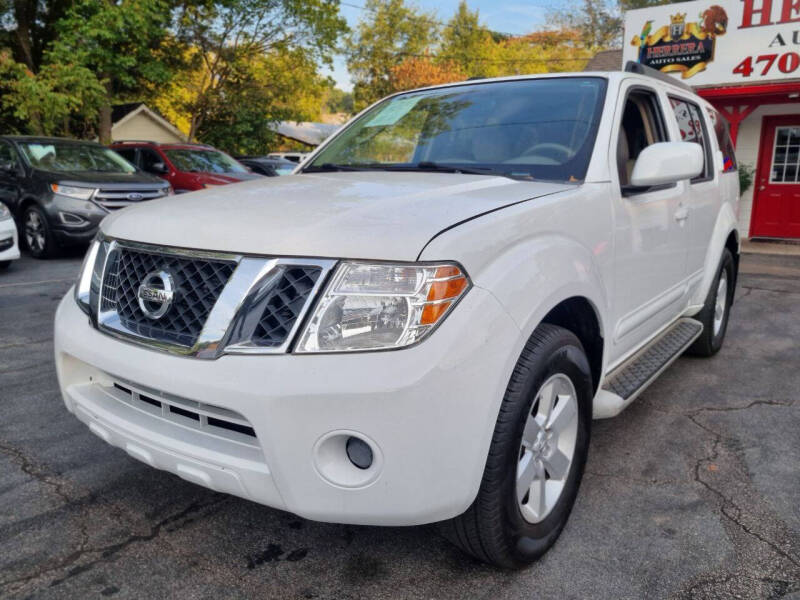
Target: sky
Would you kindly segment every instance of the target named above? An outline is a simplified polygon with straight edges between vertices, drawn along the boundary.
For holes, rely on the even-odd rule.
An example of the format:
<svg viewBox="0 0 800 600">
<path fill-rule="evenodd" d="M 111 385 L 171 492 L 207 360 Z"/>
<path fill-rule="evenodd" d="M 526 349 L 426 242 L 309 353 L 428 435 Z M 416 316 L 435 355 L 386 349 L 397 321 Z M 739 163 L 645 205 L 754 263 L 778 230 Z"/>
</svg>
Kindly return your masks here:
<svg viewBox="0 0 800 600">
<path fill-rule="evenodd" d="M 467 0 L 470 10 L 479 9 L 481 22 L 496 31 L 513 34 L 523 34 L 528 33 L 546 24 L 546 17 L 550 9 L 559 9 L 566 5 L 569 0 L 534 0 L 530 2 L 523 0 L 516 0 L 506 3 L 499 0 Z M 456 11 L 459 0 L 410 0 L 412 4 L 426 12 L 433 12 L 439 20 L 446 22 Z M 349 91 L 353 88 L 343 55 L 335 56 L 333 69 L 325 69 L 322 73 L 332 76 L 341 90 Z M 356 8 L 352 5 L 363 6 L 363 0 L 341 0 L 348 3 L 340 7 L 341 14 L 347 20 L 350 27 L 354 28 L 367 11 Z"/>
</svg>

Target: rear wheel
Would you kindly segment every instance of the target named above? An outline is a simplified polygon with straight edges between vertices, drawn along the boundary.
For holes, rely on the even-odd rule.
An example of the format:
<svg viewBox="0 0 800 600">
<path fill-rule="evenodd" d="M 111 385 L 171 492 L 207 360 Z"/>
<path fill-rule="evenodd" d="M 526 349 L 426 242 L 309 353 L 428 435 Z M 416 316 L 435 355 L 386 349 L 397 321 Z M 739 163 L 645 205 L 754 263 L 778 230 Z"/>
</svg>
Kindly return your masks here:
<svg viewBox="0 0 800 600">
<path fill-rule="evenodd" d="M 31 255 L 36 258 L 45 258 L 55 255 L 57 250 L 55 241 L 52 234 L 44 212 L 36 205 L 31 205 L 24 211 L 23 218 L 23 234 L 28 249 Z"/>
<path fill-rule="evenodd" d="M 591 413 L 592 383 L 589 365 L 581 343 L 570 331 L 544 323 L 534 333 L 526 345 L 514 371 L 501 406 L 478 496 L 466 512 L 442 525 L 443 533 L 454 543 L 480 560 L 505 568 L 521 567 L 541 557 L 555 541 L 563 528 L 576 498 L 588 450 Z"/>
<path fill-rule="evenodd" d="M 718 271 L 707 296 L 703 309 L 694 318 L 703 324 L 704 330 L 687 352 L 694 355 L 707 357 L 716 354 L 722 346 L 725 337 L 733 296 L 735 281 L 734 261 L 731 252 L 726 248 L 723 252 Z"/>
</svg>

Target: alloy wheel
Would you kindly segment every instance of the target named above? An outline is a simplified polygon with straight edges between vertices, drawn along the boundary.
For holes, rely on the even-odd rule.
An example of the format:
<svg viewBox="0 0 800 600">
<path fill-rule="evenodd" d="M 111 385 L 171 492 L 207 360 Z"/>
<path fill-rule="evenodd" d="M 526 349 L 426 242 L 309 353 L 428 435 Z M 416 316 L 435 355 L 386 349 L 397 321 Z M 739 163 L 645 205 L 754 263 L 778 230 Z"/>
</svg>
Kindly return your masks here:
<svg viewBox="0 0 800 600">
<path fill-rule="evenodd" d="M 24 227 L 26 241 L 29 249 L 35 253 L 40 253 L 44 251 L 46 242 L 45 233 L 45 226 L 38 212 L 34 210 L 30 210 L 26 213 Z"/>
<path fill-rule="evenodd" d="M 727 299 L 728 279 L 726 270 L 722 269 L 717 289 L 715 307 L 713 322 L 713 334 L 716 338 L 722 328 L 728 304 Z"/>
<path fill-rule="evenodd" d="M 565 374 L 556 374 L 547 379 L 538 391 L 524 428 L 517 467 L 516 498 L 523 518 L 530 523 L 538 523 L 545 519 L 557 503 L 563 491 L 575 453 L 579 418 L 577 393 L 571 380 Z"/>
</svg>

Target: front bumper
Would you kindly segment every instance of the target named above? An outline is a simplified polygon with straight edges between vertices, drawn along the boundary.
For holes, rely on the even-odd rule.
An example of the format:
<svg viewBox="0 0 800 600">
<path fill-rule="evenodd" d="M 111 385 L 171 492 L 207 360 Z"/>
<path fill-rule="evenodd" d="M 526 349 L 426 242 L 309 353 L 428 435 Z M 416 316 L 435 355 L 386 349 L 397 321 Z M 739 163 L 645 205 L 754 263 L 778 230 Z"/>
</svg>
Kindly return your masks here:
<svg viewBox="0 0 800 600">
<path fill-rule="evenodd" d="M 232 494 L 316 520 L 371 525 L 413 525 L 448 519 L 466 510 L 477 493 L 502 396 L 522 345 L 520 330 L 490 293 L 474 287 L 437 331 L 420 345 L 398 351 L 323 355 L 226 355 L 212 361 L 169 355 L 112 338 L 93 329 L 68 292 L 56 311 L 55 354 L 60 385 L 67 408 L 104 440 L 127 451 L 133 457 L 207 487 Z M 373 447 L 375 461 L 365 472 L 348 462 L 342 441 L 350 434 L 363 438 Z M 253 436 L 202 427 L 211 414 L 252 428 Z M 170 412 L 173 405 L 200 415 L 199 420 Z M 131 402 L 130 392 L 147 397 L 149 404 Z"/>
<path fill-rule="evenodd" d="M 17 228 L 13 219 L 0 220 L 0 261 L 5 261 L 19 259 L 20 257 Z"/>
</svg>

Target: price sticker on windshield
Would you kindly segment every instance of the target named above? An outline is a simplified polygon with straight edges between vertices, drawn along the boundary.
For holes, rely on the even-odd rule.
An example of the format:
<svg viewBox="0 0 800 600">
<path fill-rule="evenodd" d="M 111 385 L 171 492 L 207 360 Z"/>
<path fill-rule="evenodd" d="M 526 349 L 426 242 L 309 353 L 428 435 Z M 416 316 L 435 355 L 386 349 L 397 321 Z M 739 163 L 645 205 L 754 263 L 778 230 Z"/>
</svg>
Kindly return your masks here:
<svg viewBox="0 0 800 600">
<path fill-rule="evenodd" d="M 412 110 L 417 103 L 423 98 L 421 96 L 406 98 L 401 98 L 389 101 L 387 105 L 378 114 L 365 124 L 365 127 L 387 126 L 393 125 Z"/>
</svg>

